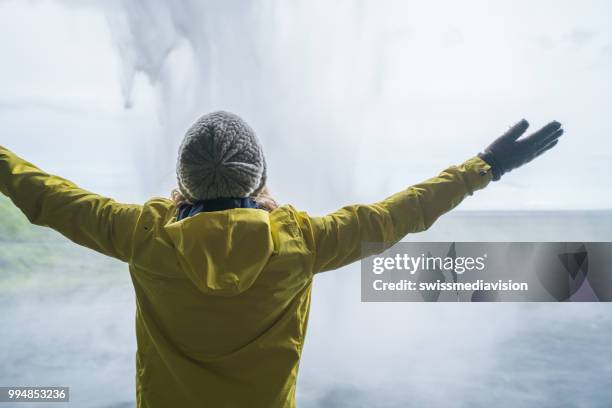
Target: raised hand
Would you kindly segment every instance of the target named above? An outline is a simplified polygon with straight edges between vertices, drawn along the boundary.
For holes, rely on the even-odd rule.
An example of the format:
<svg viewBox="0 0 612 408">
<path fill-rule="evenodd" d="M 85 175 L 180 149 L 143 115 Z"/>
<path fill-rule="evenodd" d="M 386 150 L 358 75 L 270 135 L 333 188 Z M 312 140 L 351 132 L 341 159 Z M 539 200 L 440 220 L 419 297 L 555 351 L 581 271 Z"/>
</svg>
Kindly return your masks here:
<svg viewBox="0 0 612 408">
<path fill-rule="evenodd" d="M 534 133 L 526 137 L 519 139 L 525 132 L 529 126 L 528 120 L 522 119 L 505 133 L 490 144 L 483 152 L 477 155 L 486 161 L 492 168 L 493 180 L 497 181 L 506 173 L 531 161 L 556 145 L 560 136 L 564 133 L 561 123 L 553 121 Z"/>
</svg>

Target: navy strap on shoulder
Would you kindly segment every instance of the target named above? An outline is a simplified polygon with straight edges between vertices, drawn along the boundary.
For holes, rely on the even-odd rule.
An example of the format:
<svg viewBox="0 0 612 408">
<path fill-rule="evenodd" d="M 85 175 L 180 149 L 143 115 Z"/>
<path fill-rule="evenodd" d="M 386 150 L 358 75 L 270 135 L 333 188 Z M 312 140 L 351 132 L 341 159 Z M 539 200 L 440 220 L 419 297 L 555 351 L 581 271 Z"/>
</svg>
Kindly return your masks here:
<svg viewBox="0 0 612 408">
<path fill-rule="evenodd" d="M 202 212 L 206 212 L 219 211 L 236 208 L 259 208 L 256 202 L 253 198 L 248 197 L 244 198 L 221 198 L 197 201 L 192 204 L 181 204 L 178 209 L 177 214 L 177 221 L 187 218 Z"/>
</svg>

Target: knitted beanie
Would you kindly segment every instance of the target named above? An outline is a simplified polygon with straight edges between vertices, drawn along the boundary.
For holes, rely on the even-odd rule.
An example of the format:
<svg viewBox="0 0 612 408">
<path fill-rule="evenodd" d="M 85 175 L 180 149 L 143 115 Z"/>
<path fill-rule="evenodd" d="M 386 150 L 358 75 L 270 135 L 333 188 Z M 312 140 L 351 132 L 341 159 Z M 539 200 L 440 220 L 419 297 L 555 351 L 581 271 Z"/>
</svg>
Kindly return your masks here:
<svg viewBox="0 0 612 408">
<path fill-rule="evenodd" d="M 185 198 L 191 202 L 217 198 L 239 198 L 255 196 L 264 188 L 266 181 L 266 165 L 262 148 L 256 135 L 249 125 L 238 116 L 229 112 L 219 111 L 204 115 L 193 124 L 186 134 L 178 152 L 177 171 L 178 188 Z"/>
</svg>

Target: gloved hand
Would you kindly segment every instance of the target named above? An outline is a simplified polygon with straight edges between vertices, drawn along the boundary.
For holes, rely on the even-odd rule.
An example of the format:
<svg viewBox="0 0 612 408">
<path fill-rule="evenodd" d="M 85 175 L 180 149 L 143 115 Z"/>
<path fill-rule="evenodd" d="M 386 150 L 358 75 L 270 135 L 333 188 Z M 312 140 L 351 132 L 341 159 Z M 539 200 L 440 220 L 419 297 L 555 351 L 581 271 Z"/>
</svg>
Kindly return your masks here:
<svg viewBox="0 0 612 408">
<path fill-rule="evenodd" d="M 488 163 L 492 167 L 493 180 L 496 181 L 500 179 L 502 175 L 529 162 L 557 144 L 559 138 L 564 132 L 559 122 L 555 121 L 551 122 L 539 130 L 527 137 L 516 140 L 526 131 L 529 126 L 528 120 L 522 119 L 505 133 L 488 146 L 483 152 L 477 155 Z"/>
</svg>

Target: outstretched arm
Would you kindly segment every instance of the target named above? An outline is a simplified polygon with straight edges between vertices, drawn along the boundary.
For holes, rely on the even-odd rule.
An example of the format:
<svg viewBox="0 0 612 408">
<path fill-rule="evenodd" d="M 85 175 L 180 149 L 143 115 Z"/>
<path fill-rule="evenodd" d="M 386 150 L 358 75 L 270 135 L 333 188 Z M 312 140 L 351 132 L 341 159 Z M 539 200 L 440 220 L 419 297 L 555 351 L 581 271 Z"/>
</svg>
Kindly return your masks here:
<svg viewBox="0 0 612 408">
<path fill-rule="evenodd" d="M 127 262 L 131 258 L 132 246 L 132 237 L 142 206 L 121 204 L 109 198 L 94 194 L 80 188 L 73 183 L 60 177 L 48 174 L 32 164 L 22 159 L 4 147 L 0 146 L 0 192 L 9 197 L 33 224 L 52 228 L 76 243 Z"/>
<path fill-rule="evenodd" d="M 310 221 L 315 249 L 315 272 L 335 269 L 356 261 L 369 254 L 362 254 L 362 243 L 380 243 L 384 249 L 391 246 L 408 234 L 426 230 L 443 214 L 454 208 L 467 196 L 484 187 L 492 180 L 491 166 L 477 156 L 458 166 L 451 166 L 435 177 L 397 193 L 380 202 L 369 205 L 354 205 L 345 207 L 324 217 L 312 217 Z"/>
<path fill-rule="evenodd" d="M 552 122 L 530 136 L 519 139 L 528 127 L 527 121 L 522 120 L 486 148 L 484 152 L 458 166 L 451 166 L 435 177 L 401 191 L 380 202 L 370 205 L 358 205 L 348 206 L 324 217 L 309 217 L 303 213 L 302 222 L 311 238 L 315 260 L 314 265 L 314 272 L 336 269 L 370 255 L 362 252 L 362 243 L 372 243 L 381 244 L 380 250 L 390 247 L 408 234 L 426 230 L 443 214 L 454 208 L 466 197 L 487 186 L 491 180 L 499 180 L 502 175 L 530 161 L 556 145 L 558 138 L 564 133 L 559 122 Z"/>
</svg>

